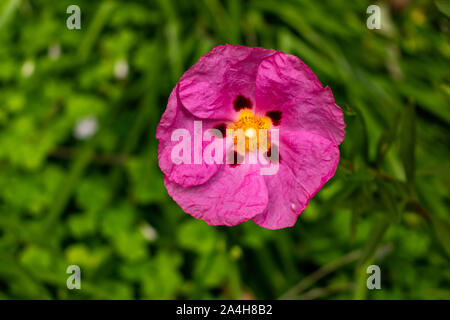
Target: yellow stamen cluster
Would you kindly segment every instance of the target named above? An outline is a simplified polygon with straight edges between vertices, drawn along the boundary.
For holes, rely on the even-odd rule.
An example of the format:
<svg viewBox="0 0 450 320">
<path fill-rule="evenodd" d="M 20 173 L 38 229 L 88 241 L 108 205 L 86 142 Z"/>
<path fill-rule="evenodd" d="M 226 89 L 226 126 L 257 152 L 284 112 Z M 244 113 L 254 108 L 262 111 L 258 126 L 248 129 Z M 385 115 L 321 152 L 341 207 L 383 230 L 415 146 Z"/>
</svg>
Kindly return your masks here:
<svg viewBox="0 0 450 320">
<path fill-rule="evenodd" d="M 258 149 L 265 151 L 269 150 L 270 143 L 268 140 L 268 130 L 271 126 L 272 123 L 270 118 L 266 116 L 259 117 L 253 114 L 252 110 L 244 109 L 240 112 L 238 120 L 227 128 L 227 137 L 228 135 L 228 129 L 233 130 L 232 133 L 234 137 L 235 149 L 238 152 L 242 154 L 248 151 L 254 152 Z"/>
</svg>

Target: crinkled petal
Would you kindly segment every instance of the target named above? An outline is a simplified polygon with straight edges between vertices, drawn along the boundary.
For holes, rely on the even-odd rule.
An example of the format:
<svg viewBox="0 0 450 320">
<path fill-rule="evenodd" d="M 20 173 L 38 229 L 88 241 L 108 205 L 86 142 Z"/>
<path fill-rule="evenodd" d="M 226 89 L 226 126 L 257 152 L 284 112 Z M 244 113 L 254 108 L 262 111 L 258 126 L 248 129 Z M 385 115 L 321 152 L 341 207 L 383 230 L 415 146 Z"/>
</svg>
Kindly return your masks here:
<svg viewBox="0 0 450 320">
<path fill-rule="evenodd" d="M 179 83 L 179 94 L 181 102 L 187 110 L 197 117 L 205 119 L 223 119 L 233 121 L 236 117 L 236 112 L 233 108 L 233 103 L 238 95 L 242 95 L 251 100 L 255 106 L 254 95 L 255 82 L 258 65 L 265 58 L 276 52 L 270 49 L 246 47 L 226 44 L 225 46 L 218 46 L 212 49 L 209 53 L 205 55 L 183 75 Z"/>
<path fill-rule="evenodd" d="M 217 173 L 221 165 L 216 163 L 208 164 L 201 158 L 201 164 L 194 163 L 194 121 L 198 120 L 182 107 L 177 96 L 177 86 L 170 95 L 166 111 L 165 111 L 157 128 L 157 133 L 156 137 L 159 139 L 158 154 L 158 161 L 161 169 L 167 179 L 185 187 L 197 185 L 204 183 Z M 175 146 L 179 144 L 179 140 L 175 141 L 171 139 L 172 133 L 177 129 L 185 129 L 189 132 L 191 141 L 190 146 L 190 155 L 191 163 L 187 164 L 183 163 L 177 164 L 172 160 L 172 151 Z M 217 121 L 206 120 L 202 120 L 202 137 L 206 130 L 213 128 L 217 123 Z M 201 146 L 202 154 L 205 149 L 212 141 L 202 141 Z"/>
<path fill-rule="evenodd" d="M 343 141 L 345 133 L 345 125 L 342 111 L 334 102 L 334 98 L 331 91 L 328 87 L 324 88 L 311 70 L 297 57 L 279 52 L 263 60 L 259 66 L 256 79 L 255 98 L 258 112 L 263 113 L 276 110 L 283 112 L 279 126 L 291 130 L 301 129 L 321 135 L 338 145 Z"/>
<path fill-rule="evenodd" d="M 178 102 L 178 84 L 172 91 L 169 97 L 165 112 L 163 114 L 157 127 L 156 134 L 156 139 L 164 139 L 171 134 L 171 129 L 177 115 L 179 109 Z"/>
<path fill-rule="evenodd" d="M 267 205 L 268 201 L 268 192 L 264 178 L 260 174 L 258 165 L 242 164 L 232 167 L 226 163 L 217 174 L 204 184 L 188 188 L 184 188 L 166 179 L 165 184 L 169 194 L 185 212 L 190 214 L 196 218 L 202 219 L 211 225 L 222 225 L 233 226 L 248 220 L 263 212 Z"/>
<path fill-rule="evenodd" d="M 279 169 L 276 175 L 264 175 L 269 193 L 269 203 L 265 211 L 261 214 L 252 219 L 253 221 L 264 228 L 273 229 L 278 229 L 293 226 L 297 219 L 297 217 L 306 207 L 310 198 L 333 176 L 337 167 L 339 159 L 339 150 L 335 143 L 318 135 L 303 130 L 291 131 L 284 130 L 280 137 L 280 144 L 279 148 L 280 158 Z"/>
</svg>

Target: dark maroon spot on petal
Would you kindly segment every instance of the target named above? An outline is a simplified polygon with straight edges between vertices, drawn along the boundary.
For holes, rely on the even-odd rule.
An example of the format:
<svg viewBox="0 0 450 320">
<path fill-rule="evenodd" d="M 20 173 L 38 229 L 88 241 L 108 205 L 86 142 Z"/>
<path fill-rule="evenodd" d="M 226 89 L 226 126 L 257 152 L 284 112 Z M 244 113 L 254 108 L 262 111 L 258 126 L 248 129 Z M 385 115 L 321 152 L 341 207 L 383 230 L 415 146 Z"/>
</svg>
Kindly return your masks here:
<svg viewBox="0 0 450 320">
<path fill-rule="evenodd" d="M 243 158 L 238 152 L 234 151 L 234 152 L 229 154 L 229 162 L 231 167 L 235 167 L 243 162 Z"/>
<path fill-rule="evenodd" d="M 226 138 L 226 124 L 222 123 L 223 124 L 216 125 L 214 128 L 214 129 L 219 130 L 222 134 L 223 139 L 225 136 Z"/>
<path fill-rule="evenodd" d="M 267 116 L 271 119 L 274 126 L 278 126 L 280 123 L 282 116 L 282 112 L 280 111 L 270 111 L 266 113 L 266 117 Z"/>
<path fill-rule="evenodd" d="M 236 111 L 240 111 L 242 109 L 247 108 L 251 109 L 252 105 L 251 100 L 241 95 L 238 95 L 234 101 L 234 108 Z"/>
<path fill-rule="evenodd" d="M 267 159 L 271 162 L 280 162 L 281 160 L 281 155 L 280 155 L 278 146 L 274 145 L 272 145 L 266 153 L 265 155 Z"/>
</svg>

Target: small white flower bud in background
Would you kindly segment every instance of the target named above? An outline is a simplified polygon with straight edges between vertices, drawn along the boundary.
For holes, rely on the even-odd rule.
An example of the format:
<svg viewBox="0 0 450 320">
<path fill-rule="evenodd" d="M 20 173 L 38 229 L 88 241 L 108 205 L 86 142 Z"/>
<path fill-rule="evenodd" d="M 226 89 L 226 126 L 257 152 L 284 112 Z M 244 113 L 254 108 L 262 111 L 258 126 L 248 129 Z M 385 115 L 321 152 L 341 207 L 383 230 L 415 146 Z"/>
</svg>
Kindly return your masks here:
<svg viewBox="0 0 450 320">
<path fill-rule="evenodd" d="M 26 60 L 21 69 L 21 73 L 24 78 L 28 78 L 29 77 L 34 73 L 35 67 L 34 61 L 30 60 Z"/>
<path fill-rule="evenodd" d="M 61 48 L 59 44 L 54 44 L 48 48 L 48 55 L 51 60 L 56 60 L 60 57 L 61 53 Z"/>
<path fill-rule="evenodd" d="M 77 122 L 74 129 L 74 135 L 77 139 L 81 140 L 85 140 L 90 138 L 91 137 L 97 132 L 98 128 L 98 124 L 97 119 L 96 117 L 91 115 L 92 116 L 87 116 L 80 119 Z"/>
<path fill-rule="evenodd" d="M 143 223 L 140 227 L 140 228 L 141 233 L 147 241 L 151 242 L 157 239 L 158 235 L 156 230 L 149 224 L 147 223 Z"/>
<path fill-rule="evenodd" d="M 114 67 L 114 76 L 119 80 L 124 80 L 128 75 L 129 71 L 129 67 L 128 63 L 125 59 L 121 59 L 121 60 L 116 61 Z"/>
</svg>

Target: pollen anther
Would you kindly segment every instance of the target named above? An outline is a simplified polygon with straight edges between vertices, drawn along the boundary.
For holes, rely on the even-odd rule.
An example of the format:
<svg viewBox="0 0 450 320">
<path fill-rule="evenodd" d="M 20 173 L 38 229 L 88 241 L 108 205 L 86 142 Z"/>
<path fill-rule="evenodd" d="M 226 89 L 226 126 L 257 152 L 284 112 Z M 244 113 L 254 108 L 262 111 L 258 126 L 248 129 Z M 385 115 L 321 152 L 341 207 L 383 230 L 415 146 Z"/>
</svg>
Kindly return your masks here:
<svg viewBox="0 0 450 320">
<path fill-rule="evenodd" d="M 260 117 L 256 115 L 249 109 L 243 109 L 239 114 L 238 120 L 229 126 L 227 129 L 232 130 L 231 132 L 234 137 L 234 140 L 236 151 L 242 154 L 248 151 L 253 152 L 257 150 L 266 151 L 270 148 L 270 140 L 268 136 L 268 130 L 271 126 L 272 123 L 270 118 L 266 116 L 262 116 Z"/>
</svg>

